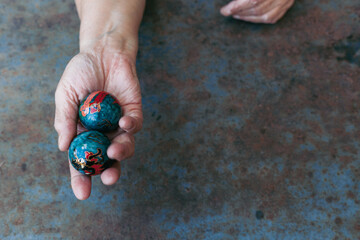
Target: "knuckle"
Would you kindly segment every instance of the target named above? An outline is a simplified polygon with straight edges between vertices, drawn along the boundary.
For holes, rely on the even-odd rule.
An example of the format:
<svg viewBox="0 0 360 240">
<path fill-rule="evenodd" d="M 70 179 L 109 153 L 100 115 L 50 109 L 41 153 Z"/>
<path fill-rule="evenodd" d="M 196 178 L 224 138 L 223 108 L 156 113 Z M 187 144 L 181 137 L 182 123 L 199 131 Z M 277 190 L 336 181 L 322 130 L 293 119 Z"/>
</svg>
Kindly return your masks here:
<svg viewBox="0 0 360 240">
<path fill-rule="evenodd" d="M 276 15 L 275 15 L 270 18 L 269 17 L 269 22 L 270 24 L 274 24 L 278 22 L 278 20 L 280 20 L 282 16 L 282 14 L 278 15 L 280 14 Z"/>
<path fill-rule="evenodd" d="M 132 134 L 128 134 L 128 138 L 129 142 L 126 144 L 126 148 L 123 149 L 126 149 L 126 153 L 125 151 L 124 156 L 126 158 L 132 158 L 130 157 L 134 156 L 135 150 L 135 138 Z"/>
<path fill-rule="evenodd" d="M 119 160 L 125 159 L 127 156 L 127 149 L 125 148 L 121 148 L 119 151 L 118 156 Z"/>
<path fill-rule="evenodd" d="M 143 127 L 143 121 L 139 121 L 138 127 L 137 131 L 140 131 Z"/>
<path fill-rule="evenodd" d="M 136 144 L 135 143 L 135 137 L 131 134 L 129 134 L 129 143 L 132 145 Z"/>
<path fill-rule="evenodd" d="M 277 23 L 280 19 L 280 17 L 274 17 L 276 18 L 272 18 L 269 23 L 272 24 L 273 24 Z"/>
<path fill-rule="evenodd" d="M 134 134 L 138 132 L 142 129 L 143 125 L 143 121 L 140 119 L 136 118 L 135 124 L 134 128 L 129 132 Z"/>
<path fill-rule="evenodd" d="M 255 9 L 251 9 L 251 12 L 252 16 L 262 16 L 264 13 L 264 9 L 260 9 L 254 8 Z"/>
<path fill-rule="evenodd" d="M 264 14 L 262 17 L 262 21 L 266 23 L 269 23 L 270 19 L 269 18 L 269 14 Z"/>
<path fill-rule="evenodd" d="M 265 23 L 271 24 L 275 24 L 279 19 L 278 15 L 270 14 L 264 14 L 262 17 L 262 21 Z"/>
</svg>

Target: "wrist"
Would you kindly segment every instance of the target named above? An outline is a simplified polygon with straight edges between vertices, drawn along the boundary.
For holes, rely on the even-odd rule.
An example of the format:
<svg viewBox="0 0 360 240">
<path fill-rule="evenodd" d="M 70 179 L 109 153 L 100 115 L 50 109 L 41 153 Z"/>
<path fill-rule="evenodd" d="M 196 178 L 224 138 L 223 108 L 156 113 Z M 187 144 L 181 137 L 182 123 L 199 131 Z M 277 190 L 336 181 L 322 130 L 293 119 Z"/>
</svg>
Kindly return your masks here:
<svg viewBox="0 0 360 240">
<path fill-rule="evenodd" d="M 134 57 L 136 56 L 138 45 L 138 32 L 139 26 L 142 16 L 145 0 L 134 0 L 130 1 L 124 0 L 115 1 L 111 0 L 104 0 L 100 1 L 96 0 L 76 0 L 77 8 L 81 22 L 80 31 L 80 52 L 85 52 L 102 49 L 111 49 L 117 52 L 125 53 Z"/>
<path fill-rule="evenodd" d="M 137 52 L 138 46 L 138 28 L 132 26 L 126 26 L 126 23 L 122 17 L 118 15 L 114 11 L 110 11 L 107 15 L 103 15 L 83 14 L 81 21 L 79 38 L 79 42 L 80 52 L 86 52 L 96 50 L 112 49 L 114 51 L 119 52 L 126 53 L 135 57 Z"/>
<path fill-rule="evenodd" d="M 114 34 L 109 35 L 105 34 L 106 35 L 101 35 L 97 37 L 84 37 L 80 39 L 80 53 L 92 53 L 94 52 L 103 53 L 107 52 L 120 53 L 128 56 L 135 60 L 138 48 L 138 41 L 137 37 L 124 36 L 120 34 Z"/>
</svg>

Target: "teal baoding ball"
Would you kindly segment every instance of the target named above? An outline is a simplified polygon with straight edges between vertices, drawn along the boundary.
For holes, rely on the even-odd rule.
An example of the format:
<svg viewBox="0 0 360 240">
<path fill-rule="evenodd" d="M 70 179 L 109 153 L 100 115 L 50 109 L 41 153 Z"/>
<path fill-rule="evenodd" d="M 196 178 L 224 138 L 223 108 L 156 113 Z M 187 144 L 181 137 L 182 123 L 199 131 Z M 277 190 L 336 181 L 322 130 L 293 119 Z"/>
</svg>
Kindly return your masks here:
<svg viewBox="0 0 360 240">
<path fill-rule="evenodd" d="M 90 94 L 84 99 L 82 101 L 79 108 L 79 115 L 80 121 L 83 125 L 83 126 L 89 130 L 95 130 L 105 132 L 114 130 L 118 128 L 118 123 L 121 116 L 121 108 L 117 99 L 108 93 L 104 91 L 97 91 Z"/>
<path fill-rule="evenodd" d="M 107 149 L 111 143 L 109 139 L 103 134 L 97 131 L 88 131 L 80 134 L 74 139 L 70 145 L 68 155 L 71 163 L 73 167 L 81 173 L 87 175 L 97 175 L 102 173 L 106 168 L 110 167 L 114 160 L 109 159 L 107 155 Z"/>
</svg>

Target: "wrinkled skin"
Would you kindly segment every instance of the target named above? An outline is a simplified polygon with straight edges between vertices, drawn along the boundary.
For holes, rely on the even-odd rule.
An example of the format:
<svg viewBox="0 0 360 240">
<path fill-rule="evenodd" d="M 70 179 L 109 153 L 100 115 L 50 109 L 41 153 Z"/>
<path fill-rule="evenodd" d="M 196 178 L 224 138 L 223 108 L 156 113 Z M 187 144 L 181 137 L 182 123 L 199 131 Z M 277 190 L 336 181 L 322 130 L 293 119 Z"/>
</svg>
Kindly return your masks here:
<svg viewBox="0 0 360 240">
<path fill-rule="evenodd" d="M 231 16 L 236 19 L 256 23 L 262 23 L 273 24 L 283 17 L 290 7 L 294 4 L 294 0 L 235 0 L 225 5 L 221 10 L 221 14 L 225 16 Z"/>
<path fill-rule="evenodd" d="M 135 64 L 135 59 L 126 55 L 111 49 L 97 49 L 76 55 L 68 64 L 58 85 L 55 95 L 56 108 L 55 123 L 55 128 L 59 135 L 59 148 L 62 152 L 67 150 L 72 140 L 76 135 L 85 130 L 78 121 L 78 108 L 80 101 L 93 91 L 103 90 L 108 92 L 117 98 L 122 108 L 123 115 L 119 121 L 119 129 L 114 132 L 107 134 L 112 142 L 107 151 L 109 158 L 116 159 L 116 163 L 101 174 L 101 180 L 106 185 L 111 185 L 117 182 L 120 176 L 120 161 L 130 157 L 134 154 L 135 143 L 133 134 L 137 132 L 141 129 L 143 119 L 141 107 L 141 95 L 139 82 L 136 75 Z M 82 200 L 86 199 L 90 196 L 91 188 L 91 177 L 83 175 L 76 171 L 70 163 L 71 183 L 74 193 L 77 198 Z"/>
</svg>

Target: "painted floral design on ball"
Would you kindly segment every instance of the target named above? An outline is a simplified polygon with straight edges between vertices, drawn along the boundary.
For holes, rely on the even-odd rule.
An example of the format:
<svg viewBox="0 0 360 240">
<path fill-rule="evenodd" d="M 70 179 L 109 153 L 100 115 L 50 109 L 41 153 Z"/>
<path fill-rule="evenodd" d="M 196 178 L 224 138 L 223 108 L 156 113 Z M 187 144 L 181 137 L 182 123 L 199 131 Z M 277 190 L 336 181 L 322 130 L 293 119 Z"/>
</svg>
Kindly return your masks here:
<svg viewBox="0 0 360 240">
<path fill-rule="evenodd" d="M 103 134 L 97 131 L 88 131 L 80 134 L 73 140 L 70 146 L 68 155 L 71 163 L 73 167 L 81 173 L 87 175 L 97 175 L 102 173 L 106 168 L 110 167 L 114 160 L 109 159 L 107 155 L 107 149 L 111 143 L 109 139 Z"/>
<path fill-rule="evenodd" d="M 121 108 L 116 98 L 104 91 L 96 91 L 87 96 L 81 103 L 79 109 L 79 116 L 80 120 L 84 127 L 90 130 L 96 130 L 104 132 L 113 130 L 117 129 L 119 120 L 121 116 Z"/>
</svg>

